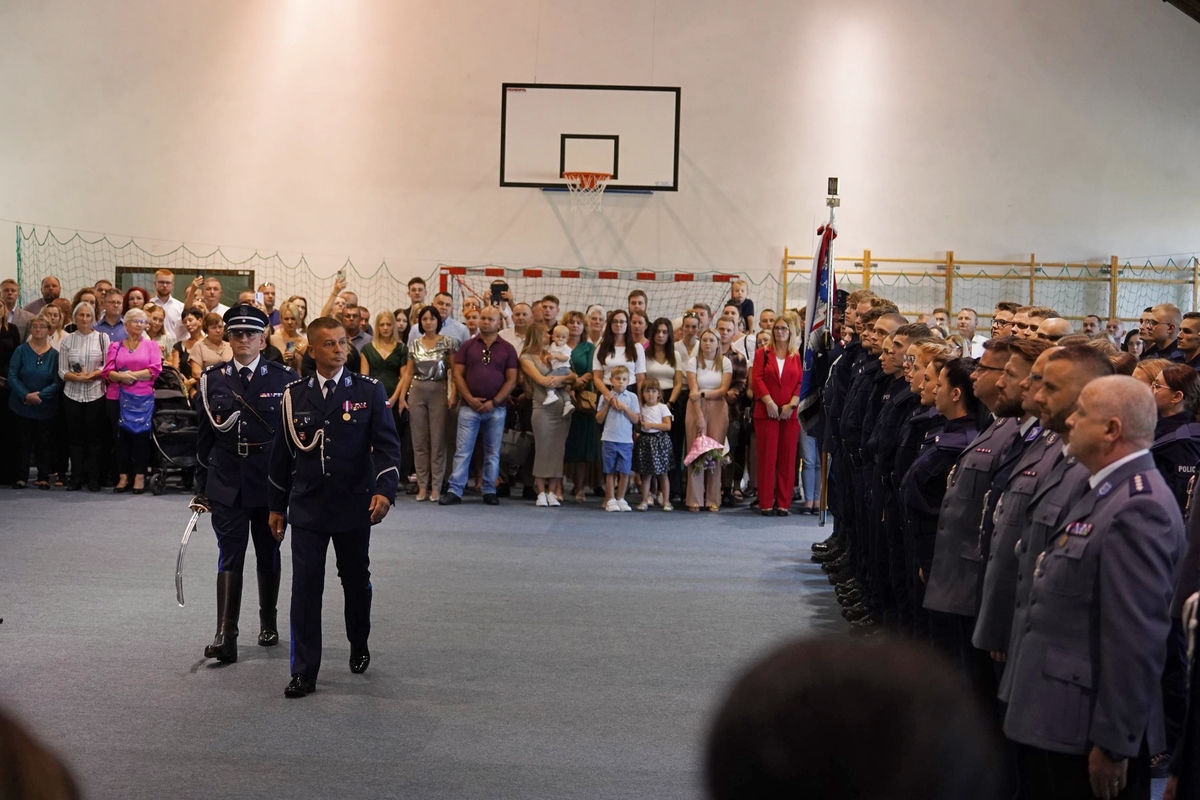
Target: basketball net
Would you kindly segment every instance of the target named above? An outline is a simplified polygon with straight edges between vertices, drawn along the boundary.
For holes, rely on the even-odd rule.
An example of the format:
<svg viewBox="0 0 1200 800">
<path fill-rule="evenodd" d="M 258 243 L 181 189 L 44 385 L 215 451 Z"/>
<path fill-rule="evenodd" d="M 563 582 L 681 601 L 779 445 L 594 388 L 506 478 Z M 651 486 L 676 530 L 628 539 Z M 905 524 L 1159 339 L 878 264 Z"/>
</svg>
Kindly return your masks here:
<svg viewBox="0 0 1200 800">
<path fill-rule="evenodd" d="M 573 210 L 594 211 L 600 210 L 601 206 L 602 196 L 608 180 L 613 176 L 608 173 L 586 172 L 563 172 L 562 177 L 566 180 Z"/>
</svg>

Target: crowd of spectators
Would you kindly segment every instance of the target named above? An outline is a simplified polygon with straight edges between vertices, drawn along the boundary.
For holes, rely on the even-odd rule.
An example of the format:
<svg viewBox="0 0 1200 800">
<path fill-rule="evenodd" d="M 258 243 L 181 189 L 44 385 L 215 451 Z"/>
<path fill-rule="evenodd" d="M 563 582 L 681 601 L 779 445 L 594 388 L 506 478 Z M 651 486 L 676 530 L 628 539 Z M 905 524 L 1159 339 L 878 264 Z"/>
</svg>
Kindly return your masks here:
<svg viewBox="0 0 1200 800">
<path fill-rule="evenodd" d="M 382 382 L 404 443 L 403 471 L 411 497 L 451 505 L 476 492 L 489 504 L 511 495 L 514 486 L 539 508 L 587 502 L 590 494 L 607 511 L 685 508 L 692 512 L 751 506 L 771 515 L 817 511 L 820 487 L 816 439 L 802 434 L 798 418 L 803 312 L 755 311 L 744 282 L 733 283 L 730 300 L 719 310 L 698 302 L 673 317 L 649 318 L 647 292 L 631 291 L 625 308 L 563 309 L 554 295 L 520 300 L 499 280 L 485 297 L 465 296 L 458 306 L 447 292 L 429 294 L 423 278 L 408 281 L 409 306 L 371 315 L 340 275 L 314 316 L 333 316 L 345 326 L 350 348 L 348 366 Z M 143 493 L 151 454 L 147 423 L 156 387 L 169 386 L 194 398 L 203 370 L 233 357 L 224 328 L 223 288 L 218 277 L 196 277 L 177 298 L 174 274 L 159 270 L 152 291 L 134 285 L 122 291 L 105 279 L 77 290 L 68 302 L 56 277 L 43 280 L 40 298 L 21 309 L 15 280 L 0 286 L 6 312 L 0 332 L 0 374 L 6 375 L 0 407 L 18 433 L 0 465 L 0 482 L 22 489 L 31 481 L 38 488 Z M 275 286 L 265 283 L 236 299 L 262 308 L 272 325 L 264 355 L 308 375 L 314 368 L 306 343 L 307 298 L 293 294 L 281 302 Z M 769 476 L 766 506 L 758 506 L 760 472 Z M 802 469 L 803 495 L 794 487 Z"/>
</svg>

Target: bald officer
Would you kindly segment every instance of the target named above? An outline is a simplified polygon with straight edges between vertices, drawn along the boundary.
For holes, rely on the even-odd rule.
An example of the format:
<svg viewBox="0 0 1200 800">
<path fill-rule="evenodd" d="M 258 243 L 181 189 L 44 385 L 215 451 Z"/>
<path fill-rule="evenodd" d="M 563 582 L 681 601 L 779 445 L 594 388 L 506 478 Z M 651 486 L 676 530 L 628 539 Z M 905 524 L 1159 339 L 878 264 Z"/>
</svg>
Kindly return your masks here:
<svg viewBox="0 0 1200 800">
<path fill-rule="evenodd" d="M 368 647 L 372 593 L 369 566 L 370 527 L 384 519 L 394 501 L 399 475 L 400 443 L 384 388 L 373 378 L 352 372 L 345 364 L 350 345 L 343 325 L 332 317 L 320 317 L 308 325 L 308 349 L 315 361 L 315 374 L 289 385 L 284 392 L 282 420 L 277 428 L 270 463 L 269 485 L 270 529 L 281 541 L 286 523 L 292 524 L 291 680 L 284 693 L 289 698 L 303 697 L 314 691 L 321 660 L 321 609 L 328 544 L 332 541 L 345 599 L 345 622 L 350 647 L 350 669 L 354 674 L 365 672 L 371 659 Z"/>
<path fill-rule="evenodd" d="M 199 494 L 193 503 L 210 509 L 219 549 L 217 584 L 217 630 L 213 643 L 205 648 L 205 657 L 225 662 L 237 661 L 237 638 L 245 556 L 249 539 L 253 539 L 256 557 L 260 623 L 259 646 L 277 645 L 277 601 L 280 579 L 279 542 L 271 535 L 268 519 L 266 476 L 271 445 L 278 425 L 284 387 L 298 376 L 289 368 L 262 358 L 268 316 L 252 305 L 236 305 L 223 315 L 234 357 L 231 361 L 210 366 L 202 373 L 198 394 L 200 410 L 198 428 L 196 485 Z"/>
<path fill-rule="evenodd" d="M 1183 519 L 1149 452 L 1157 416 L 1154 398 L 1146 385 L 1128 376 L 1109 376 L 1092 381 L 1083 389 L 1069 422 L 1071 450 L 1091 473 L 1087 493 L 1068 510 L 1063 523 L 1038 558 L 1024 627 L 1013 634 L 1022 641 L 1006 671 L 1014 679 L 1004 724 L 1005 736 L 1019 745 L 1022 796 L 1031 798 L 1087 797 L 1090 793 L 1101 798 L 1150 797 L 1149 757 L 1165 747 L 1160 680 L 1165 660 L 1165 641 L 1170 628 L 1169 605 L 1184 544 Z"/>
</svg>

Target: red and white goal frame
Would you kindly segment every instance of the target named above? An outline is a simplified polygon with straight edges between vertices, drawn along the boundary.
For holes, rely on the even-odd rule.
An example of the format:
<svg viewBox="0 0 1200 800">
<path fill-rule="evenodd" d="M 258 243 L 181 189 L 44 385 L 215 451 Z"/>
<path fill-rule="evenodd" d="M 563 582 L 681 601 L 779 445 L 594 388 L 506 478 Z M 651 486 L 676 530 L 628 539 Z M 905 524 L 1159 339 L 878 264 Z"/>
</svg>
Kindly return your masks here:
<svg viewBox="0 0 1200 800">
<path fill-rule="evenodd" d="M 593 304 L 608 310 L 627 307 L 628 294 L 638 288 L 646 293 L 648 314 L 652 320 L 658 317 L 676 318 L 695 303 L 702 302 L 710 306 L 715 316 L 730 297 L 731 283 L 741 277 L 735 273 L 625 270 L 575 268 L 509 268 L 497 266 L 462 266 L 440 265 L 438 271 L 440 291 L 450 293 L 454 300 L 454 314 L 460 314 L 464 297 L 473 295 L 486 300 L 493 282 L 502 281 L 508 284 L 516 302 L 533 302 L 550 295 L 558 298 L 561 312 L 584 311 Z"/>
</svg>

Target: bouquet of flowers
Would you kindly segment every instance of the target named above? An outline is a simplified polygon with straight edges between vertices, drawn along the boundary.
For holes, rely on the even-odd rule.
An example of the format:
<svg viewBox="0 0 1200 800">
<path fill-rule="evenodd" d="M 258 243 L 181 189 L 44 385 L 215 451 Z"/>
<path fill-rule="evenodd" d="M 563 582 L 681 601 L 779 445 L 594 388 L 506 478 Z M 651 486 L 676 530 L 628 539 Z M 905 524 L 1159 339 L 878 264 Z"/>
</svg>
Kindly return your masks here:
<svg viewBox="0 0 1200 800">
<path fill-rule="evenodd" d="M 700 472 L 729 464 L 731 460 L 726 446 L 710 437 L 702 434 L 695 439 L 688 453 L 683 460 L 684 465 L 690 467 L 693 472 Z"/>
</svg>

